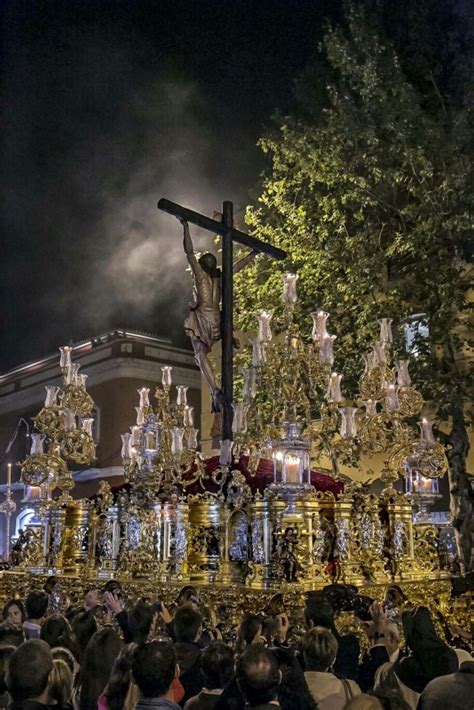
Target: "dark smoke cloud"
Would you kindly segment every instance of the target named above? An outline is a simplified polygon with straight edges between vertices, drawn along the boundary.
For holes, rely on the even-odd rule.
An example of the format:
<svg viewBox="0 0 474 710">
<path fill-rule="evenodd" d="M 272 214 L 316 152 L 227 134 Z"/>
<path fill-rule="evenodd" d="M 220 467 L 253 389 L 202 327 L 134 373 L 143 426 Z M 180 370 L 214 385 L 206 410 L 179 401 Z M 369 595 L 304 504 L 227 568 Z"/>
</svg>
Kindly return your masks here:
<svg viewBox="0 0 474 710">
<path fill-rule="evenodd" d="M 62 38 L 66 48 L 59 54 L 53 40 L 61 28 L 49 27 L 49 36 L 27 44 L 28 52 L 16 42 L 9 66 L 7 92 L 10 102 L 10 121 L 7 126 L 7 192 L 3 214 L 6 234 L 10 223 L 14 230 L 5 265 L 10 318 L 2 367 L 39 355 L 64 342 L 120 326 L 143 329 L 171 336 L 180 343 L 185 343 L 181 325 L 192 288 L 182 248 L 181 224 L 156 209 L 161 195 L 211 214 L 235 188 L 232 179 L 217 185 L 213 166 L 219 162 L 218 145 L 211 108 L 195 80 L 185 77 L 174 62 L 159 63 L 157 77 L 143 65 L 141 53 L 158 59 L 153 52 L 135 51 L 139 38 L 118 36 L 105 29 L 85 38 L 74 35 Z M 196 248 L 213 248 L 212 237 L 196 236 Z M 30 338 L 21 335 L 21 322 L 30 323 Z M 21 282 L 25 288 L 17 298 L 12 295 Z"/>
</svg>

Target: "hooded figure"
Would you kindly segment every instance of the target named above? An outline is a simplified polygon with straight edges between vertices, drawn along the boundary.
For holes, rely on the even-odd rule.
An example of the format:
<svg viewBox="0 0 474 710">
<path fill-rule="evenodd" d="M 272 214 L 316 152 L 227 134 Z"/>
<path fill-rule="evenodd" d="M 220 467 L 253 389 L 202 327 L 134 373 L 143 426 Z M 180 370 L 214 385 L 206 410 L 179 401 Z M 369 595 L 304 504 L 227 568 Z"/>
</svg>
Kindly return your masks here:
<svg viewBox="0 0 474 710">
<path fill-rule="evenodd" d="M 411 611 L 403 613 L 402 620 L 406 644 L 411 653 L 394 664 L 393 670 L 401 682 L 416 693 L 421 693 L 427 684 L 436 677 L 454 673 L 458 668 L 458 659 L 455 651 L 448 646 L 438 635 L 428 608 L 421 606 Z"/>
</svg>

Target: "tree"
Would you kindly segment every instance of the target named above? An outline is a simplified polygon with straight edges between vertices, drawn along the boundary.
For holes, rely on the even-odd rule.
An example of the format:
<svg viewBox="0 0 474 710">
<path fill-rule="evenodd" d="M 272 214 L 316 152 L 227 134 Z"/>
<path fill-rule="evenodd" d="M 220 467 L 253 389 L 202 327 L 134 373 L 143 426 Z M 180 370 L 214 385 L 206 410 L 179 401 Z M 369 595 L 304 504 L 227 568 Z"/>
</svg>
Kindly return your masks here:
<svg viewBox="0 0 474 710">
<path fill-rule="evenodd" d="M 299 274 L 299 321 L 307 324 L 309 312 L 321 306 L 331 314 L 331 331 L 338 334 L 336 366 L 344 373 L 347 396 L 355 395 L 363 351 L 374 338 L 377 318 L 392 317 L 396 326 L 396 346 L 401 354 L 404 349 L 404 327 L 416 313 L 419 327 L 414 339 L 413 375 L 427 402 L 435 408 L 439 435 L 448 446 L 451 510 L 461 559 L 468 566 L 471 554 L 473 498 L 465 466 L 469 445 L 466 417 L 472 381 L 468 368 L 472 344 L 468 340 L 469 283 L 468 250 L 472 233 L 473 198 L 472 117 L 469 101 L 472 96 L 472 72 L 459 71 L 455 91 L 443 93 L 440 71 L 431 62 L 434 55 L 424 33 L 417 61 L 414 43 L 397 51 L 384 32 L 387 15 L 347 5 L 343 24 L 326 30 L 322 48 L 330 78 L 325 99 L 317 98 L 318 107 L 326 102 L 325 109 L 312 111 L 315 69 L 310 67 L 297 87 L 306 100 L 299 113 L 280 121 L 278 130 L 263 138 L 259 145 L 272 161 L 257 202 L 248 208 L 246 218 L 253 234 L 286 249 L 293 269 Z M 242 328 L 251 326 L 256 309 L 270 307 L 281 317 L 281 274 L 289 265 L 259 261 L 237 280 L 237 322 Z M 463 54 L 463 43 L 451 34 L 447 51 L 461 54 L 451 64 L 463 68 L 470 59 Z M 410 77 L 404 69 L 404 61 L 411 67 Z"/>
</svg>

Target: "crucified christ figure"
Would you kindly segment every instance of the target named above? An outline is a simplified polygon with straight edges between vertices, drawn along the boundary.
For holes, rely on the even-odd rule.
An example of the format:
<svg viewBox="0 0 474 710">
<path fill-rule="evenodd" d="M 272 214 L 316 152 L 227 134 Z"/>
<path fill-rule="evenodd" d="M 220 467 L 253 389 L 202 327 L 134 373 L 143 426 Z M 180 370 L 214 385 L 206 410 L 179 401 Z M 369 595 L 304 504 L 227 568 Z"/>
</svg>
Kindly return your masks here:
<svg viewBox="0 0 474 710">
<path fill-rule="evenodd" d="M 180 220 L 183 226 L 184 234 L 183 246 L 193 274 L 194 285 L 193 289 L 194 301 L 184 324 L 186 333 L 191 339 L 196 361 L 210 388 L 212 399 L 212 410 L 219 413 L 222 408 L 222 390 L 218 387 L 213 369 L 208 357 L 214 343 L 221 339 L 221 314 L 220 310 L 221 288 L 221 272 L 217 265 L 217 258 L 212 253 L 204 253 L 198 260 L 195 255 L 188 224 L 185 220 Z M 233 273 L 240 271 L 255 257 L 258 251 L 254 250 L 234 264 Z"/>
</svg>

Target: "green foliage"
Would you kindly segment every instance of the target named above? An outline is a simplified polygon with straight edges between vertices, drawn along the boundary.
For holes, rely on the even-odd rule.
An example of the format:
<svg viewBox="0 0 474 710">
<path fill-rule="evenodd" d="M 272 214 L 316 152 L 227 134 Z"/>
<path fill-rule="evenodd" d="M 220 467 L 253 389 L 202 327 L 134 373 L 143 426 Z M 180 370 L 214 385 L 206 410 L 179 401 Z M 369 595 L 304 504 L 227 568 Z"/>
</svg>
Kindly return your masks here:
<svg viewBox="0 0 474 710">
<path fill-rule="evenodd" d="M 348 397 L 354 396 L 361 369 L 361 356 L 378 335 L 377 317 L 393 317 L 398 350 L 403 355 L 403 325 L 413 314 L 426 313 L 431 339 L 417 338 L 418 353 L 411 370 L 426 399 L 437 402 L 439 419 L 448 419 L 453 399 L 466 401 L 470 380 L 465 371 L 469 352 L 466 323 L 469 285 L 466 257 L 472 233 L 473 198 L 472 113 L 469 109 L 470 75 L 453 93 L 454 99 L 442 95 L 436 83 L 436 67 L 430 75 L 426 67 L 431 55 L 425 51 L 417 66 L 425 81 L 409 80 L 403 68 L 403 57 L 384 34 L 381 21 L 369 22 L 365 11 L 348 6 L 344 25 L 326 30 L 322 48 L 331 77 L 326 98 L 327 108 L 311 113 L 306 104 L 301 115 L 287 118 L 273 135 L 265 136 L 259 144 L 271 161 L 258 202 L 246 211 L 251 233 L 288 251 L 287 263 L 273 262 L 261 257 L 235 280 L 237 326 L 255 330 L 254 313 L 263 307 L 273 309 L 277 319 L 282 317 L 282 274 L 291 267 L 299 273 L 297 319 L 302 329 L 310 335 L 310 312 L 321 307 L 330 312 L 329 331 L 337 334 L 335 368 L 344 373 L 343 388 Z M 298 93 L 315 73 L 307 71 Z"/>
</svg>

